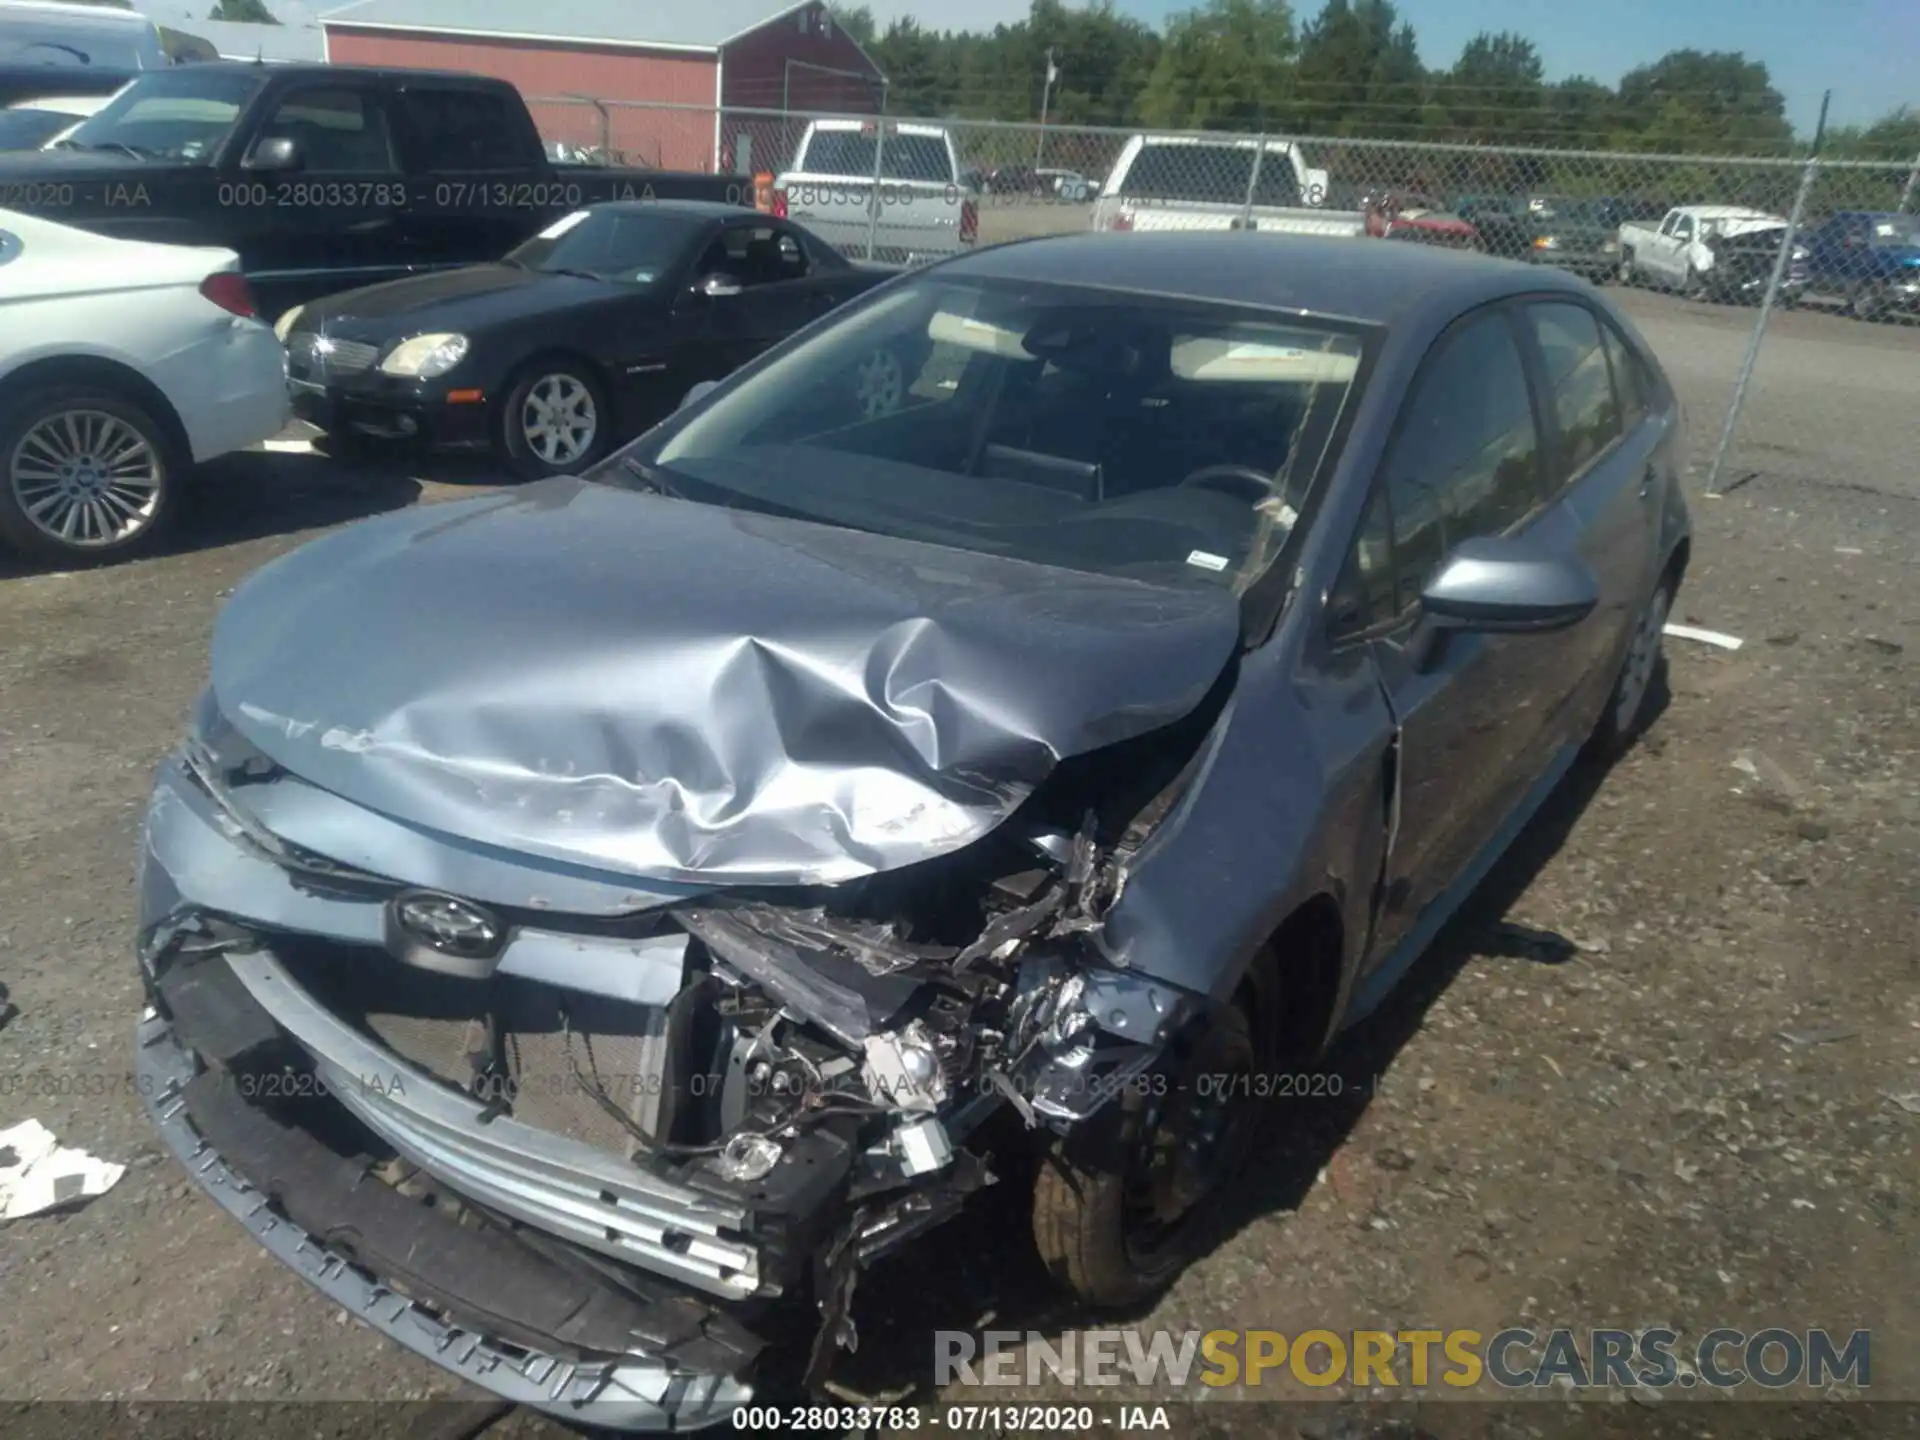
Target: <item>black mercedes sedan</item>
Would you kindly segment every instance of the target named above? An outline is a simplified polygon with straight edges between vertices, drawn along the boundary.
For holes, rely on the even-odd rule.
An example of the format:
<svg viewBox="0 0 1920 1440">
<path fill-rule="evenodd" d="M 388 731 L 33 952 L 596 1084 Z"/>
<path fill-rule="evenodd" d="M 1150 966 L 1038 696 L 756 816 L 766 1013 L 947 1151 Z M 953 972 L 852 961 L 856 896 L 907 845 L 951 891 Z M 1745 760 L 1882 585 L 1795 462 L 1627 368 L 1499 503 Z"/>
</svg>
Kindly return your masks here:
<svg viewBox="0 0 1920 1440">
<path fill-rule="evenodd" d="M 577 471 L 675 409 L 694 384 L 719 378 L 894 272 L 856 264 L 798 225 L 745 208 L 707 202 L 652 200 L 600 204 L 569 213 L 495 263 L 424 274 L 350 291 L 289 311 L 276 326 L 287 350 L 295 413 L 327 433 L 336 452 L 391 440 L 467 449 L 495 449 L 523 479 Z M 878 413 L 901 396 L 900 363 L 881 355 L 862 377 L 864 399 Z"/>
</svg>

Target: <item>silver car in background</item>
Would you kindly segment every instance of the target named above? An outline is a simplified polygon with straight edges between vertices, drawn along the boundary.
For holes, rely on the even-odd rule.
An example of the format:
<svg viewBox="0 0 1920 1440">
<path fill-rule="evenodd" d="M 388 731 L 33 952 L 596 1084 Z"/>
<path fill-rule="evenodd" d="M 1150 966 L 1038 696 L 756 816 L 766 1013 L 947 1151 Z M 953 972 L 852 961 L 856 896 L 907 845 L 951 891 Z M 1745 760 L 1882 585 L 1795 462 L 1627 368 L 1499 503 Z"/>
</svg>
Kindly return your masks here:
<svg viewBox="0 0 1920 1440">
<path fill-rule="evenodd" d="M 1664 621 L 1690 554 L 1676 398 L 1641 338 L 1602 294 L 1569 275 L 1436 248 L 1222 233 L 1068 237 L 996 248 L 901 276 L 777 347 L 584 476 L 373 518 L 279 558 L 237 590 L 216 627 L 209 689 L 151 798 L 141 862 L 141 1082 L 162 1135 L 214 1198 L 316 1288 L 396 1341 L 495 1394 L 588 1423 L 639 1429 L 722 1424 L 761 1384 L 770 1348 L 817 1394 L 851 1328 L 856 1280 L 954 1215 L 989 1178 L 1031 1186 L 1032 1244 L 1060 1282 L 1096 1306 L 1140 1303 L 1207 1251 L 1234 1183 L 1278 1117 L 1257 1077 L 1295 1072 L 1383 999 L 1578 757 L 1618 755 L 1650 713 Z M 911 382 L 878 410 L 860 377 L 878 352 L 901 358 Z"/>
</svg>

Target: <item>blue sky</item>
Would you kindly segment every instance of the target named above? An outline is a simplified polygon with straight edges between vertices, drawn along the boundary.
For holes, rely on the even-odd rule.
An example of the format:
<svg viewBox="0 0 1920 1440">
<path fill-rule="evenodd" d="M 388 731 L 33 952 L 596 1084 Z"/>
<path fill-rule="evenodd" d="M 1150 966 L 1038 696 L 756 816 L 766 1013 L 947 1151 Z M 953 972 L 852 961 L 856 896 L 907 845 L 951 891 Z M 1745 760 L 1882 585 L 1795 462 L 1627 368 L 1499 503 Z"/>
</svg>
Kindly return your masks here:
<svg viewBox="0 0 1920 1440">
<path fill-rule="evenodd" d="M 1902 103 L 1920 105 L 1920 0 L 1617 0 L 1545 6 L 1526 0 L 1397 0 L 1398 11 L 1416 27 L 1423 61 L 1432 67 L 1450 64 L 1470 37 L 1480 31 L 1516 30 L 1536 43 L 1551 79 L 1583 72 L 1611 85 L 1625 72 L 1674 48 L 1736 49 L 1765 62 L 1786 99 L 1795 129 L 1811 132 L 1823 90 L 1833 90 L 1831 123 L 1867 123 Z M 871 0 L 875 16 L 911 15 L 927 28 L 983 28 L 1024 17 L 1028 0 Z M 1120 9 L 1156 24 L 1193 0 L 1117 0 Z M 1296 14 L 1307 20 L 1319 9 L 1319 0 L 1294 0 Z"/>
</svg>

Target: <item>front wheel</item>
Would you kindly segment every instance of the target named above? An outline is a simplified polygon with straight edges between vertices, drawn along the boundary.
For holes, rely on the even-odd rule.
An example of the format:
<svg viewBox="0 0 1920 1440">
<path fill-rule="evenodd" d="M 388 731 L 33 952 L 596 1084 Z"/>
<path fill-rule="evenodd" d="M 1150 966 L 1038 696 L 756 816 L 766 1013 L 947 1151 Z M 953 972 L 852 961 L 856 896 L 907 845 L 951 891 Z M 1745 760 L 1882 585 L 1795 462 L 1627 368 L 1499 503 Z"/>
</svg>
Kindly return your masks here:
<svg viewBox="0 0 1920 1440">
<path fill-rule="evenodd" d="M 510 466 L 524 480 L 579 472 L 597 460 L 609 446 L 612 426 L 611 408 L 597 379 L 580 361 L 552 360 L 529 365 L 510 388 L 500 420 L 501 436 Z"/>
<path fill-rule="evenodd" d="M 142 550 L 158 536 L 172 512 L 176 491 L 173 449 L 165 429 L 144 405 L 111 389 L 64 389 L 27 392 L 0 411 L 0 536 L 27 554 L 47 560 L 84 563 L 122 557 Z"/>
<path fill-rule="evenodd" d="M 1618 266 L 1617 279 L 1622 286 L 1632 286 L 1636 280 L 1635 262 L 1631 252 L 1623 252 Z"/>
<path fill-rule="evenodd" d="M 1216 1230 L 1222 1207 L 1253 1151 L 1262 1105 L 1253 1095 L 1258 1068 L 1247 1006 L 1235 1005 L 1174 1041 L 1162 1066 L 1125 1091 L 1091 1124 L 1111 1126 L 1112 1144 L 1096 1146 L 1100 1154 L 1076 1154 L 1072 1138 L 1042 1161 L 1033 1194 L 1033 1229 L 1037 1247 L 1050 1273 L 1084 1302 L 1099 1307 L 1128 1307 L 1158 1294 L 1204 1251 Z"/>
</svg>

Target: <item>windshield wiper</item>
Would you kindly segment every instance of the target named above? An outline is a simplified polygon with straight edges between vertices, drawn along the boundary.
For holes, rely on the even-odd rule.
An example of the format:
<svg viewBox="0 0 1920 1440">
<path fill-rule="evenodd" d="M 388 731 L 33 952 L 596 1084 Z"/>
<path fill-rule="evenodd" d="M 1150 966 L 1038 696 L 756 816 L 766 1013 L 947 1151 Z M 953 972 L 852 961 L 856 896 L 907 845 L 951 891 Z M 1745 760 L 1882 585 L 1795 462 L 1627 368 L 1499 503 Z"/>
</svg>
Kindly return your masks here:
<svg viewBox="0 0 1920 1440">
<path fill-rule="evenodd" d="M 548 268 L 542 267 L 539 273 L 550 275 L 565 276 L 588 279 L 598 281 L 605 280 L 605 276 L 592 272 L 576 268 L 560 267 Z"/>
<path fill-rule="evenodd" d="M 651 491 L 668 498 L 688 499 L 686 495 L 666 478 L 666 471 L 631 457 L 622 462 L 622 468 L 639 483 L 635 488 Z"/>
</svg>

